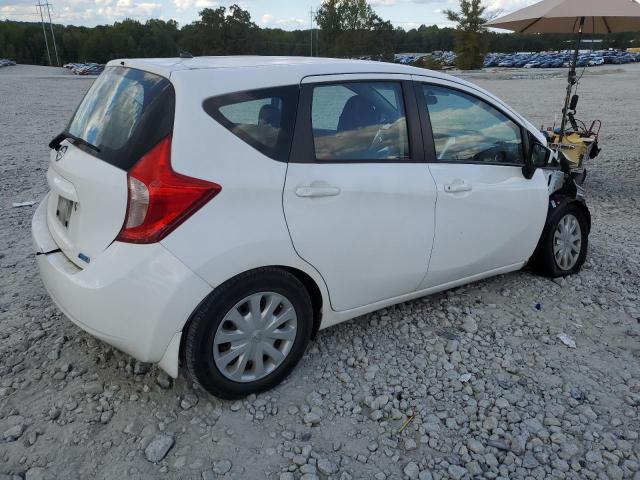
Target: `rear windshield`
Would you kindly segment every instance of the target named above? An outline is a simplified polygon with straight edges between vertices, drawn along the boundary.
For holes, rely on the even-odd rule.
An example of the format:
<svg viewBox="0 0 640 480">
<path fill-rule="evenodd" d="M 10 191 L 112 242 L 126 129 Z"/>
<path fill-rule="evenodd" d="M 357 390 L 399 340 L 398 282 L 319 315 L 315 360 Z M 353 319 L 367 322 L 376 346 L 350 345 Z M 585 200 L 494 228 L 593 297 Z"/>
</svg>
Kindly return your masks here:
<svg viewBox="0 0 640 480">
<path fill-rule="evenodd" d="M 86 151 L 119 168 L 128 170 L 151 148 L 172 131 L 175 105 L 175 95 L 172 85 L 166 78 L 144 71 L 122 67 L 108 67 L 95 81 L 81 102 L 67 128 L 67 132 L 97 147 L 99 152 L 90 149 Z"/>
</svg>

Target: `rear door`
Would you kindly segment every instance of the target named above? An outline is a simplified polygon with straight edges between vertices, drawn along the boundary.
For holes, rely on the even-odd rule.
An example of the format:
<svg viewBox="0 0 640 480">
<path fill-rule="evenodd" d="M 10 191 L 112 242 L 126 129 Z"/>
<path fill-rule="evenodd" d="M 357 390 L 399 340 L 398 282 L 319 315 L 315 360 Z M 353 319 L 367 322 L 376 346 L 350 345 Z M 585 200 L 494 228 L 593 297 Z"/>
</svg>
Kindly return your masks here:
<svg viewBox="0 0 640 480">
<path fill-rule="evenodd" d="M 361 75 L 308 77 L 303 81 L 293 147 L 288 168 L 283 198 L 285 216 L 294 246 L 299 255 L 317 269 L 326 281 L 333 310 L 344 311 L 414 291 L 426 274 L 434 231 L 435 185 L 424 160 L 414 92 L 409 76 Z"/>
<path fill-rule="evenodd" d="M 116 238 L 123 225 L 127 207 L 127 171 L 148 151 L 172 131 L 175 99 L 173 88 L 166 78 L 139 70 L 121 67 L 109 67 L 95 81 L 80 104 L 65 131 L 51 142 L 52 151 L 47 177 L 50 190 L 47 208 L 47 223 L 54 240 L 68 258 L 81 268 L 85 267 Z"/>
<path fill-rule="evenodd" d="M 517 268 L 528 259 L 537 244 L 546 217 L 548 196 L 546 183 L 542 170 L 537 170 L 531 179 L 524 178 L 522 170 L 526 148 L 526 131 L 505 111 L 478 92 L 472 92 L 452 82 L 435 80 L 415 84 L 426 140 L 435 160 L 428 165 L 437 186 L 438 195 L 434 244 L 428 274 L 421 286 L 425 288 L 441 285 L 506 267 Z"/>
</svg>

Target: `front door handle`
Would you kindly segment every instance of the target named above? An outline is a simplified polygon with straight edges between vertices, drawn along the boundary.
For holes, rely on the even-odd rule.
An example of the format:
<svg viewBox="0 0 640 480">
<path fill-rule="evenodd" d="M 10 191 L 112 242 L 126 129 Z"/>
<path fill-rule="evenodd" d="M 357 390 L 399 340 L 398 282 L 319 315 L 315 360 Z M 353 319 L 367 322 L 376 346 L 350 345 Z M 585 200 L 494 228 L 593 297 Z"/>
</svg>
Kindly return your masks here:
<svg viewBox="0 0 640 480">
<path fill-rule="evenodd" d="M 310 198 L 317 197 L 324 197 L 335 196 L 339 195 L 341 191 L 339 187 L 325 186 L 301 186 L 296 189 L 295 192 L 298 197 Z"/>
<path fill-rule="evenodd" d="M 472 191 L 472 185 L 460 179 L 457 179 L 452 182 L 444 185 L 444 191 L 448 193 L 454 193 Z"/>
</svg>

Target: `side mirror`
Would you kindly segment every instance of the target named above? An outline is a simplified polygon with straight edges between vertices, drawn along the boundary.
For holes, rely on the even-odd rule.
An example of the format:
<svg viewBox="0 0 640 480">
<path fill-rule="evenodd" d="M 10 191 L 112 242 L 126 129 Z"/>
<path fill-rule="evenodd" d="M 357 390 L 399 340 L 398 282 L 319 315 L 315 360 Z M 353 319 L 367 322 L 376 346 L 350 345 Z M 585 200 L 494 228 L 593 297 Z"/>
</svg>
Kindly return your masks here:
<svg viewBox="0 0 640 480">
<path fill-rule="evenodd" d="M 531 150 L 531 165 L 537 168 L 542 168 L 546 166 L 550 157 L 551 151 L 546 147 L 538 143 L 533 143 Z"/>
<path fill-rule="evenodd" d="M 434 105 L 436 105 L 438 102 L 438 98 L 434 95 L 429 92 L 425 97 L 426 104 L 429 106 Z"/>
<path fill-rule="evenodd" d="M 548 163 L 551 153 L 551 151 L 546 147 L 539 143 L 532 143 L 529 158 L 525 165 L 523 168 L 523 174 L 525 178 L 530 179 L 533 177 L 536 169 L 545 167 Z"/>
</svg>

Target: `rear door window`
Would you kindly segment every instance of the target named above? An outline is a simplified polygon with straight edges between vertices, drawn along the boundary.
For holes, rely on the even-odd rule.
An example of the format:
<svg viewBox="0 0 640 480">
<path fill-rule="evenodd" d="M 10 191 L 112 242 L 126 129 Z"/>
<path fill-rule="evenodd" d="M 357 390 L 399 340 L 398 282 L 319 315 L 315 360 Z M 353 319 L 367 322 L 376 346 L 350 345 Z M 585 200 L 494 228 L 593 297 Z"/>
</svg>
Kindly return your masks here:
<svg viewBox="0 0 640 480">
<path fill-rule="evenodd" d="M 135 69 L 120 67 L 108 67 L 95 81 L 79 105 L 66 130 L 70 134 L 83 140 L 96 147 L 98 151 L 88 148 L 88 152 L 117 167 L 128 170 L 149 150 L 172 131 L 175 105 L 175 95 L 173 87 L 166 78 L 147 72 Z M 77 144 L 82 149 L 82 144 Z"/>
<path fill-rule="evenodd" d="M 410 158 L 407 124 L 401 84 L 397 82 L 369 82 L 361 81 L 314 86 L 313 91 L 311 118 L 316 161 L 374 161 L 405 160 Z"/>
<path fill-rule="evenodd" d="M 242 140 L 270 158 L 281 161 L 287 161 L 290 150 L 298 100 L 299 89 L 298 85 L 254 90 L 233 93 L 210 98 L 204 101 L 203 108 L 209 115 Z"/>
</svg>

